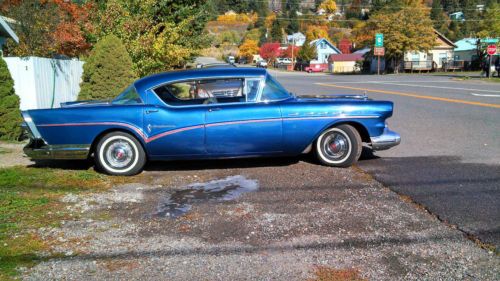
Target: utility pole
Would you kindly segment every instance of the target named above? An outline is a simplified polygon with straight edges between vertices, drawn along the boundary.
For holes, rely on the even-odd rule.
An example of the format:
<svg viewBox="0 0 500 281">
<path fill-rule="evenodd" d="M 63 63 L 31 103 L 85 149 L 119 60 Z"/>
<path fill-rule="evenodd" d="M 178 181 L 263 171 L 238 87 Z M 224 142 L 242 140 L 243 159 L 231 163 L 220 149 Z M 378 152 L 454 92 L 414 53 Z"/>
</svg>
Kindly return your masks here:
<svg viewBox="0 0 500 281">
<path fill-rule="evenodd" d="M 292 71 L 294 71 L 294 52 L 295 42 L 295 38 L 293 34 L 292 35 L 292 51 L 291 55 L 292 59 L 291 57 L 292 63 L 291 61 L 292 65 Z"/>
</svg>

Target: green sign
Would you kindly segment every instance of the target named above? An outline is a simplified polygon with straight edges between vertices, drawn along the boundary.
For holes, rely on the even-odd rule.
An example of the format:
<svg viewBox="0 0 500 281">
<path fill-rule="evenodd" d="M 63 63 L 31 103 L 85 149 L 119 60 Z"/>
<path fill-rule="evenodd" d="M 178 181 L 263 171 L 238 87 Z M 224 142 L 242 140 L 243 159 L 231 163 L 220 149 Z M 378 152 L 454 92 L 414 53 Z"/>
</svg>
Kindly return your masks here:
<svg viewBox="0 0 500 281">
<path fill-rule="evenodd" d="M 383 47 L 384 45 L 384 38 L 383 34 L 379 33 L 375 34 L 375 47 Z"/>
<path fill-rule="evenodd" d="M 485 39 L 481 39 L 481 43 L 490 44 L 498 43 L 499 41 L 499 39 L 495 38 L 483 38 Z"/>
</svg>

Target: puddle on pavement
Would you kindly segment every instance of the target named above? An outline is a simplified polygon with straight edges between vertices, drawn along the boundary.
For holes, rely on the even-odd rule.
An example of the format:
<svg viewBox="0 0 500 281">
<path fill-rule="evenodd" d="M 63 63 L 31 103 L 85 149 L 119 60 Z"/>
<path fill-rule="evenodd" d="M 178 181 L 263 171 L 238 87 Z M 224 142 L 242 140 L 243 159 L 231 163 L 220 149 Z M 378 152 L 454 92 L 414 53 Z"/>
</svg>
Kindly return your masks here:
<svg viewBox="0 0 500 281">
<path fill-rule="evenodd" d="M 235 176 L 231 176 L 224 179 L 215 180 L 203 183 L 195 183 L 184 187 L 180 190 L 167 195 L 164 199 L 160 200 L 156 210 L 152 215 L 154 217 L 165 217 L 176 218 L 188 212 L 192 207 L 192 205 L 197 203 L 211 201 L 217 202 L 234 200 L 245 193 L 256 191 L 258 188 L 258 182 L 255 180 L 248 179 L 240 175 Z"/>
</svg>

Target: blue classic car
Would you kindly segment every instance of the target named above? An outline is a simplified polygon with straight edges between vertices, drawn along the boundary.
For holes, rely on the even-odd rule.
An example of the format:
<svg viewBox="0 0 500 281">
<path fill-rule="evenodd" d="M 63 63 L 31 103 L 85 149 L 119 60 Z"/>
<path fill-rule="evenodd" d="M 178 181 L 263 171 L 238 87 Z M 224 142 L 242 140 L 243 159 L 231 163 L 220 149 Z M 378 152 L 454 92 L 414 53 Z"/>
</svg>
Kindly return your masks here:
<svg viewBox="0 0 500 281">
<path fill-rule="evenodd" d="M 364 96 L 297 97 L 286 90 L 264 69 L 254 68 L 206 68 L 157 74 L 137 80 L 112 101 L 94 101 L 63 103 L 59 109 L 23 110 L 24 126 L 32 139 L 23 151 L 33 159 L 86 159 L 94 157 L 97 169 L 112 175 L 132 175 L 141 172 L 147 160 L 197 159 L 297 155 L 314 150 L 320 162 L 325 165 L 340 167 L 350 166 L 359 159 L 363 142 L 370 144 L 373 150 L 383 150 L 399 144 L 400 136 L 387 128 L 386 119 L 392 116 L 393 102 L 371 100 Z"/>
</svg>

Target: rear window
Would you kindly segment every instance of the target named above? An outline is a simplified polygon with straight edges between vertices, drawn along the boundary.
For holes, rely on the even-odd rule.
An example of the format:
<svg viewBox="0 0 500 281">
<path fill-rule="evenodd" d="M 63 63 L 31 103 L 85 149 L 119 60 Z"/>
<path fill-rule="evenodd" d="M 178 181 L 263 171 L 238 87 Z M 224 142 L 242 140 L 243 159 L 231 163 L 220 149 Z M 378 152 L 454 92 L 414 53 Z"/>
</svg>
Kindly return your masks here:
<svg viewBox="0 0 500 281">
<path fill-rule="evenodd" d="M 116 98 L 112 101 L 112 104 L 123 105 L 137 104 L 141 104 L 143 103 L 141 99 L 134 86 L 132 85 L 125 90 Z"/>
</svg>

